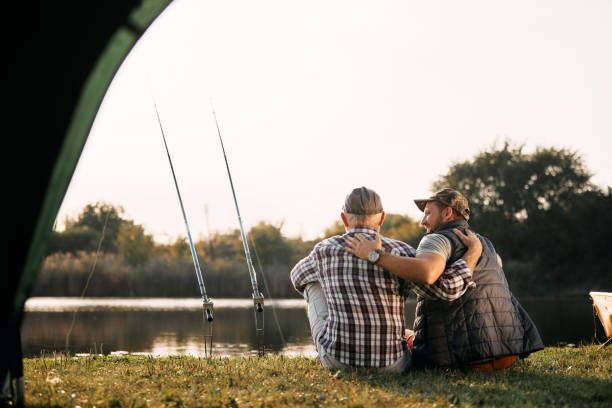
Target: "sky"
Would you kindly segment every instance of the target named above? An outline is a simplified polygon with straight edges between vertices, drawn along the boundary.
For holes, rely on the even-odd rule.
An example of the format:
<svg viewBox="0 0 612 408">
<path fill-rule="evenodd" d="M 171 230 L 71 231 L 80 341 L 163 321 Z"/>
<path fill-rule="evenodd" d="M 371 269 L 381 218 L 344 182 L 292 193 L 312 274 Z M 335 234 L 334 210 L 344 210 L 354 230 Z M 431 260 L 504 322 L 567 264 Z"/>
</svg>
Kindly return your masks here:
<svg viewBox="0 0 612 408">
<path fill-rule="evenodd" d="M 211 108 L 211 101 L 217 114 L 245 228 L 264 220 L 282 227 L 283 234 L 313 239 L 339 217 L 344 197 L 355 187 L 366 186 L 380 193 L 386 212 L 421 216 L 412 199 L 431 195 L 431 184 L 455 162 L 466 160 L 507 140 L 524 145 L 528 153 L 538 146 L 574 149 L 581 154 L 597 185 L 612 186 L 612 6 L 610 1 L 389 1 L 242 1 L 176 0 L 162 13 L 132 50 L 118 71 L 102 103 L 57 218 L 58 230 L 67 217 L 76 217 L 86 204 L 100 201 L 122 206 L 127 217 L 142 225 L 160 242 L 170 242 L 186 233 L 152 101 L 158 106 L 193 236 L 197 238 L 239 227 Z"/>
</svg>

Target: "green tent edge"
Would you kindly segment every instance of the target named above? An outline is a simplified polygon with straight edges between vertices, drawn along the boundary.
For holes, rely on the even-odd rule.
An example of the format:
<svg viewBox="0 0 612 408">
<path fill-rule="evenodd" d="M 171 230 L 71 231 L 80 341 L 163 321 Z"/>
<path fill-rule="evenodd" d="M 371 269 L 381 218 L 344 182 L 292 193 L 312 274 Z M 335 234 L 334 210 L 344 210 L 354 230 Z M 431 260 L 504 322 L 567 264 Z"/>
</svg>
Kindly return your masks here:
<svg viewBox="0 0 612 408">
<path fill-rule="evenodd" d="M 173 0 L 146 0 L 131 12 L 128 25 L 118 28 L 97 61 L 84 85 L 70 122 L 63 144 L 56 160 L 39 217 L 37 223 L 14 299 L 12 318 L 17 319 L 34 284 L 43 262 L 54 223 L 101 103 L 117 71 L 142 34 L 150 25 L 166 8 Z"/>
</svg>

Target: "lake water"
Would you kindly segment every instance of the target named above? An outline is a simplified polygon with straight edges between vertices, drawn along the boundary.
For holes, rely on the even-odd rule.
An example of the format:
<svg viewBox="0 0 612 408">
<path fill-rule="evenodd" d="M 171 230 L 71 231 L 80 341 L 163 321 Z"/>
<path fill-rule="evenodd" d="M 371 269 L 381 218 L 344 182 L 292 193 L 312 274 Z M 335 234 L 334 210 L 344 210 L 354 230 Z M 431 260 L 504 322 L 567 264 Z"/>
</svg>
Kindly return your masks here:
<svg viewBox="0 0 612 408">
<path fill-rule="evenodd" d="M 75 318 L 69 341 L 69 350 L 74 353 L 112 353 L 123 352 L 159 355 L 187 355 L 204 356 L 202 329 L 202 307 L 199 299 L 188 299 L 50 298 L 31 298 L 26 303 L 26 311 L 21 333 L 24 356 L 39 356 L 43 350 L 47 353 L 65 350 L 66 336 Z M 573 343 L 592 342 L 594 330 L 592 304 L 586 295 L 580 298 L 546 299 L 525 299 L 521 301 L 538 327 L 546 345 L 555 345 L 561 342 Z M 267 300 L 265 308 L 265 343 L 267 351 L 289 355 L 315 356 L 315 352 L 305 311 L 305 302 L 301 299 Z M 213 330 L 214 354 L 219 355 L 246 355 L 254 353 L 256 345 L 252 299 L 215 299 L 215 316 Z M 413 300 L 406 306 L 407 327 L 412 327 L 415 305 Z M 600 339 L 604 337 L 599 323 L 597 329 Z"/>
</svg>

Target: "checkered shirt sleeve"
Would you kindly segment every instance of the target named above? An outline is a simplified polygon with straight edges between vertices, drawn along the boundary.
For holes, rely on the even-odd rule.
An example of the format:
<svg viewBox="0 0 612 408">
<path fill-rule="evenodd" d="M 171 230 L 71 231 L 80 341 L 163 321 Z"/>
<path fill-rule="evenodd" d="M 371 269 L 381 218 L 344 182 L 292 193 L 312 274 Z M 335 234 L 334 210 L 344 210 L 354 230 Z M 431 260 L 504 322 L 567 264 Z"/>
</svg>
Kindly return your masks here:
<svg viewBox="0 0 612 408">
<path fill-rule="evenodd" d="M 459 259 L 452 264 L 447 268 L 436 282 L 432 285 L 413 283 L 412 289 L 417 295 L 428 298 L 439 299 L 447 301 L 452 301 L 457 299 L 463 295 L 469 288 L 475 286 L 472 273 L 467 264 L 463 259 Z"/>
<path fill-rule="evenodd" d="M 319 281 L 315 250 L 313 250 L 309 255 L 298 262 L 292 270 L 290 274 L 290 278 L 293 285 L 296 290 L 303 295 L 306 285 Z"/>
<path fill-rule="evenodd" d="M 446 269 L 435 283 L 431 285 L 410 282 L 407 288 L 412 290 L 418 295 L 423 297 L 448 301 L 452 301 L 457 299 L 463 295 L 470 287 L 475 286 L 472 277 L 472 273 L 467 264 L 462 258 L 447 267 Z M 384 251 L 389 252 L 395 255 L 409 257 L 416 257 L 416 250 L 409 245 L 401 241 L 390 239 L 385 237 L 381 237 Z"/>
</svg>

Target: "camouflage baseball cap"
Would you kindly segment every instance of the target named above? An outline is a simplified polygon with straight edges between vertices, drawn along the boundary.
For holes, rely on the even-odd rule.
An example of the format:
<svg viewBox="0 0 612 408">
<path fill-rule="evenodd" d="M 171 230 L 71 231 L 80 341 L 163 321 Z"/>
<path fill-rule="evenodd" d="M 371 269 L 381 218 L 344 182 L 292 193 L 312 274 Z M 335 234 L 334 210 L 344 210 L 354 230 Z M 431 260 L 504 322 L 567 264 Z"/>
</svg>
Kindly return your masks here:
<svg viewBox="0 0 612 408">
<path fill-rule="evenodd" d="M 445 206 L 451 207 L 466 220 L 469 220 L 471 212 L 470 212 L 468 200 L 457 190 L 447 188 L 437 192 L 432 196 L 430 198 L 413 200 L 420 210 L 424 211 L 426 203 L 434 201 L 438 202 Z"/>
<path fill-rule="evenodd" d="M 383 211 L 382 203 L 379 195 L 374 191 L 365 187 L 354 188 L 351 193 L 346 196 L 345 202 L 343 208 L 344 213 L 359 215 L 370 215 L 382 213 Z"/>
</svg>

